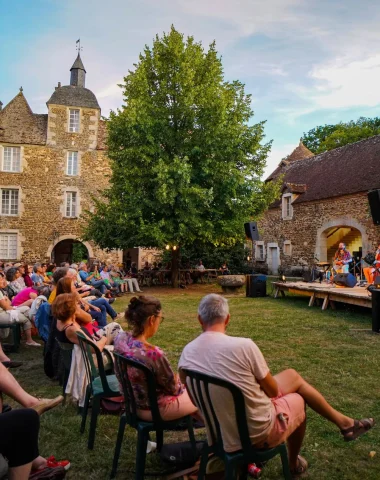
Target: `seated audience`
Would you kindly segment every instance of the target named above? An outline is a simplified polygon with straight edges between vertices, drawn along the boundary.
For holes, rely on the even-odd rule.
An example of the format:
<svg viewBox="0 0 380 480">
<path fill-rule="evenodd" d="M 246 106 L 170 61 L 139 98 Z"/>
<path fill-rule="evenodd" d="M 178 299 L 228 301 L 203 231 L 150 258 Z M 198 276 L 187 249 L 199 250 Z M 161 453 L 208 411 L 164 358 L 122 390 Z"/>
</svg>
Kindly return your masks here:
<svg viewBox="0 0 380 480">
<path fill-rule="evenodd" d="M 44 475 L 38 478 L 54 478 L 54 470 L 59 467 L 69 470 L 70 462 L 66 460 L 56 462 L 54 457 L 45 458 L 39 455 L 38 442 L 39 429 L 40 425 L 39 416 L 57 405 L 63 401 L 63 397 L 59 396 L 54 399 L 39 399 L 28 394 L 19 384 L 13 376 L 4 366 L 0 364 L 0 413 L 3 409 L 2 394 L 6 395 L 21 404 L 24 408 L 14 410 L 0 414 L 0 453 L 8 460 L 8 480 L 28 480 L 31 473 Z"/>
<path fill-rule="evenodd" d="M 82 281 L 88 285 L 90 285 L 94 287 L 95 288 L 100 290 L 103 295 L 107 292 L 108 288 L 106 284 L 103 279 L 101 279 L 97 280 L 96 278 L 98 275 L 98 269 L 97 265 L 94 265 L 94 272 L 92 273 L 88 273 L 88 268 L 86 264 L 82 262 L 79 266 L 79 274 Z"/>
<path fill-rule="evenodd" d="M 129 273 L 132 279 L 133 278 L 138 278 L 138 270 L 136 262 L 132 262 L 131 265 L 131 267 Z"/>
<path fill-rule="evenodd" d="M 25 306 L 13 307 L 9 298 L 5 296 L 3 292 L 6 286 L 6 281 L 3 275 L 0 275 L 0 324 L 5 325 L 10 325 L 14 323 L 18 323 L 22 325 L 26 338 L 26 345 L 36 347 L 41 347 L 41 345 L 33 340 L 31 334 L 32 325 L 29 316 L 29 307 Z"/>
<path fill-rule="evenodd" d="M 203 271 L 205 270 L 205 266 L 203 264 L 202 260 L 200 259 L 197 264 L 195 268 L 197 268 L 195 269 L 199 271 Z"/>
<path fill-rule="evenodd" d="M 58 283 L 59 280 L 67 275 L 69 269 L 66 267 L 60 267 L 55 270 L 52 277 L 53 289 L 50 294 L 48 301 L 51 305 L 52 304 L 56 297 L 56 287 Z"/>
<path fill-rule="evenodd" d="M 18 293 L 22 290 L 22 286 L 20 284 L 17 280 L 21 275 L 18 269 L 13 267 L 12 267 L 7 270 L 6 275 L 6 279 L 8 283 L 7 287 L 8 291 L 8 296 L 11 300 Z"/>
<path fill-rule="evenodd" d="M 164 353 L 160 348 L 149 343 L 148 340 L 155 335 L 164 318 L 160 301 L 153 296 L 140 296 L 131 298 L 125 316 L 132 331 L 120 333 L 114 342 L 114 351 L 128 358 L 133 359 L 149 367 L 153 372 L 156 378 L 158 404 L 161 416 L 165 420 L 174 420 L 190 414 L 197 414 L 197 409 L 191 401 L 185 387 L 181 382 L 177 374 L 172 369 Z M 142 374 L 137 369 L 133 376 L 133 389 L 139 417 L 143 420 L 149 421 L 152 419 L 147 392 L 147 386 Z"/>
<path fill-rule="evenodd" d="M 50 283 L 53 274 L 56 269 L 57 268 L 55 264 L 49 264 L 46 270 L 46 275 L 48 278 Z"/>
<path fill-rule="evenodd" d="M 223 275 L 230 275 L 230 272 L 226 263 L 224 262 L 220 268 L 219 269 L 220 274 Z"/>
<path fill-rule="evenodd" d="M 20 274 L 16 280 L 20 285 L 22 290 L 23 289 L 27 287 L 26 286 L 24 278 L 25 268 L 23 264 L 18 263 L 13 266 L 18 269 L 19 273 Z"/>
<path fill-rule="evenodd" d="M 106 284 L 108 288 L 114 289 L 117 293 L 120 293 L 121 289 L 120 287 L 120 283 L 115 283 L 113 279 L 110 272 L 111 268 L 107 265 L 106 264 L 100 272 L 100 278 L 103 279 Z"/>
<path fill-rule="evenodd" d="M 184 348 L 179 363 L 180 374 L 182 381 L 186 381 L 183 369 L 193 370 L 227 380 L 240 388 L 245 398 L 248 426 L 252 443 L 258 448 L 272 448 L 287 440 L 290 468 L 293 475 L 301 475 L 307 470 L 308 462 L 299 455 L 306 428 L 305 404 L 338 427 L 345 441 L 354 440 L 368 431 L 375 424 L 372 418 L 357 420 L 344 415 L 330 406 L 323 396 L 300 376 L 295 370 L 289 369 L 272 376 L 260 350 L 251 339 L 228 336 L 226 330 L 230 317 L 227 300 L 220 295 L 210 294 L 201 300 L 198 311 L 198 317 L 203 333 Z M 225 450 L 233 452 L 241 448 L 236 426 L 233 428 L 229 419 L 234 417 L 233 404 L 230 396 L 225 396 L 218 391 L 212 399 L 220 420 Z"/>
<path fill-rule="evenodd" d="M 112 320 L 116 320 L 118 316 L 117 312 L 112 308 L 107 300 L 103 298 L 87 300 L 87 298 L 82 298 L 76 289 L 73 279 L 69 275 L 59 280 L 57 287 L 57 295 L 64 293 L 75 293 L 78 297 L 78 305 L 80 310 L 77 314 L 77 319 L 80 320 L 87 319 L 86 324 L 89 318 L 84 313 L 91 315 L 92 319 L 96 321 L 98 326 L 103 327 L 107 326 L 107 314 L 109 314 Z"/>
<path fill-rule="evenodd" d="M 44 283 L 44 270 L 41 263 L 36 263 L 33 267 L 33 274 L 31 275 L 31 279 L 33 283 L 34 286 L 42 286 Z"/>
<path fill-rule="evenodd" d="M 12 306 L 26 306 L 30 307 L 34 300 L 38 295 L 38 290 L 36 289 L 40 288 L 44 289 L 46 287 L 26 287 L 13 297 L 11 302 Z"/>
<path fill-rule="evenodd" d="M 29 264 L 24 264 L 24 270 L 23 277 L 26 287 L 31 287 L 33 286 L 33 282 L 30 276 L 31 275 L 33 271 L 33 267 L 28 265 Z"/>
<path fill-rule="evenodd" d="M 101 351 L 105 345 L 111 345 L 116 337 L 122 330 L 120 325 L 115 322 L 110 323 L 103 328 L 94 330 L 92 334 L 86 329 L 80 326 L 77 320 L 78 303 L 76 294 L 72 293 L 64 293 L 57 296 L 52 305 L 52 313 L 57 321 L 56 330 L 57 328 L 56 336 L 57 340 L 62 343 L 79 344 L 76 332 L 81 331 L 94 341 Z"/>
</svg>

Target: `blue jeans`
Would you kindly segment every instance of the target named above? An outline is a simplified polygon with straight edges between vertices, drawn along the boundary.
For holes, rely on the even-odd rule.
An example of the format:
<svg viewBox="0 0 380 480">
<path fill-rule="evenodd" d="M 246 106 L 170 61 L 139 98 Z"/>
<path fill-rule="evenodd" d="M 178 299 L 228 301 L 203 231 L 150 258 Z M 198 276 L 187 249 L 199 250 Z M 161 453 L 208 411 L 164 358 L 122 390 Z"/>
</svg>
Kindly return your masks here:
<svg viewBox="0 0 380 480">
<path fill-rule="evenodd" d="M 100 312 L 90 309 L 88 313 L 90 313 L 91 316 L 93 320 L 97 321 L 97 322 L 99 326 L 105 326 L 101 323 L 103 323 L 103 319 L 102 312 Z"/>
<path fill-rule="evenodd" d="M 102 294 L 105 294 L 108 288 L 104 280 L 96 280 L 92 279 L 90 283 L 93 287 L 100 290 Z"/>
<path fill-rule="evenodd" d="M 101 318 L 100 322 L 98 319 L 98 322 L 99 326 L 103 327 L 107 325 L 107 312 L 111 317 L 113 321 L 117 316 L 117 313 L 111 306 L 107 300 L 103 298 L 98 298 L 100 299 L 93 300 L 89 302 L 91 304 L 101 309 Z"/>
</svg>

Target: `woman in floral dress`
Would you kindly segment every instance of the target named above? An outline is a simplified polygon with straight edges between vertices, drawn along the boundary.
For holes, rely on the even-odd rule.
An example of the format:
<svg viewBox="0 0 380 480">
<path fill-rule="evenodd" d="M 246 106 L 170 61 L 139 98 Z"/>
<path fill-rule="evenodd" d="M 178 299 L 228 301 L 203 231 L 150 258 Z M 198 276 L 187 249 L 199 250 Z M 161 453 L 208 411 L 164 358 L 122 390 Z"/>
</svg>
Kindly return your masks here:
<svg viewBox="0 0 380 480">
<path fill-rule="evenodd" d="M 125 315 L 131 330 L 130 332 L 122 332 L 116 338 L 114 344 L 114 351 L 128 358 L 137 361 L 150 368 L 156 379 L 158 405 L 162 419 L 168 421 L 180 418 L 187 415 L 193 415 L 199 419 L 201 418 L 196 406 L 192 403 L 184 385 L 180 381 L 178 374 L 174 373 L 167 358 L 162 350 L 147 341 L 154 336 L 163 320 L 161 302 L 153 296 L 139 296 L 131 299 Z M 127 371 L 133 388 L 137 409 L 138 416 L 143 420 L 148 421 L 152 420 L 151 412 L 149 406 L 148 392 L 144 374 L 139 369 L 132 369 Z"/>
</svg>

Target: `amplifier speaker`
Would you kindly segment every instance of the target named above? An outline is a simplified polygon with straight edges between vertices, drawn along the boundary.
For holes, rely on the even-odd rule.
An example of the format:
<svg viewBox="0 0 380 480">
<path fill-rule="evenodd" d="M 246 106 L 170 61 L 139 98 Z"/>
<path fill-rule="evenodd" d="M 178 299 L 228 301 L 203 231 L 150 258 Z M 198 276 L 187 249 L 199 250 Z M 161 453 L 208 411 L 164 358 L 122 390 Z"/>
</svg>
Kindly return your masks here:
<svg viewBox="0 0 380 480">
<path fill-rule="evenodd" d="M 244 224 L 245 232 L 247 238 L 253 240 L 251 241 L 255 241 L 259 240 L 259 234 L 257 226 L 257 222 L 249 222 Z"/>
<path fill-rule="evenodd" d="M 375 287 L 376 286 L 371 286 L 367 289 L 371 292 L 372 296 L 372 331 L 378 333 L 380 333 L 380 289 Z"/>
<path fill-rule="evenodd" d="M 380 189 L 376 189 L 378 190 L 373 190 L 368 192 L 368 200 L 372 217 L 374 225 L 380 225 Z"/>
<path fill-rule="evenodd" d="M 355 276 L 350 273 L 336 273 L 333 280 L 335 284 L 339 286 L 343 286 L 351 288 L 355 287 L 357 283 Z"/>
<path fill-rule="evenodd" d="M 266 275 L 258 274 L 252 275 L 246 275 L 246 297 L 256 298 L 257 297 L 267 297 L 266 288 L 266 283 L 267 279 Z"/>
</svg>

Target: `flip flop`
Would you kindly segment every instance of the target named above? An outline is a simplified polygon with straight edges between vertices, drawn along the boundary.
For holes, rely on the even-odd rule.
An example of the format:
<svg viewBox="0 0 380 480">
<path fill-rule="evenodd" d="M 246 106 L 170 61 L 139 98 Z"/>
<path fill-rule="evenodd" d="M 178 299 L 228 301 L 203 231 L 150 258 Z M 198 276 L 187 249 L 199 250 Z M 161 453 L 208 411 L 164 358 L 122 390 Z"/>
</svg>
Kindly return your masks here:
<svg viewBox="0 0 380 480">
<path fill-rule="evenodd" d="M 291 474 L 293 479 L 297 479 L 303 476 L 306 472 L 308 468 L 308 463 L 306 459 L 300 455 L 298 455 L 296 469 L 291 471 Z"/>
<path fill-rule="evenodd" d="M 366 433 L 374 426 L 375 422 L 373 418 L 366 418 L 359 420 L 354 420 L 354 424 L 353 426 L 340 431 L 343 436 L 345 442 L 349 442 L 355 440 L 362 435 Z"/>
<path fill-rule="evenodd" d="M 5 366 L 3 367 L 10 368 L 15 368 L 19 367 L 24 363 L 20 362 L 14 361 L 9 360 L 11 361 L 6 361 L 0 362 Z"/>
</svg>

